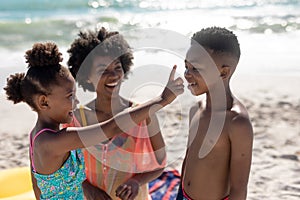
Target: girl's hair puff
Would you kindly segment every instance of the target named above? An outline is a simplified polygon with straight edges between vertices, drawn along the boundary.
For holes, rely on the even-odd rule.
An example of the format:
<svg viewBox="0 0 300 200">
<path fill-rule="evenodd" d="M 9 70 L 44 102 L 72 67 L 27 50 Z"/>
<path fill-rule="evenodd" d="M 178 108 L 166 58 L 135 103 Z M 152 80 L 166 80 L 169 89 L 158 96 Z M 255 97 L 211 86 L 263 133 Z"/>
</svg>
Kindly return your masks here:
<svg viewBox="0 0 300 200">
<path fill-rule="evenodd" d="M 47 95 L 51 94 L 51 86 L 60 84 L 57 80 L 58 77 L 66 77 L 69 73 L 68 69 L 60 65 L 60 63 L 62 60 L 62 55 L 59 51 L 57 45 L 54 43 L 49 42 L 45 43 L 35 43 L 31 50 L 26 51 L 25 55 L 26 63 L 28 63 L 28 70 L 26 74 L 22 73 L 18 73 L 11 75 L 7 78 L 7 84 L 4 89 L 6 92 L 7 98 L 15 103 L 18 103 L 22 101 L 26 102 L 30 106 L 35 110 L 37 110 L 33 97 L 36 95 Z"/>
<path fill-rule="evenodd" d="M 21 92 L 21 83 L 23 80 L 25 76 L 25 73 L 17 73 L 13 75 L 10 75 L 7 79 L 7 86 L 3 89 L 6 90 L 7 98 L 9 100 L 13 101 L 14 103 L 15 104 L 24 101 L 24 98 Z"/>
<path fill-rule="evenodd" d="M 54 66 L 52 67 L 58 66 L 61 61 L 63 60 L 62 55 L 59 51 L 57 45 L 54 43 L 49 43 L 51 42 L 43 44 L 44 43 L 36 43 L 34 44 L 32 49 L 27 51 L 25 55 L 26 61 L 29 64 L 28 67 L 49 67 Z"/>
</svg>

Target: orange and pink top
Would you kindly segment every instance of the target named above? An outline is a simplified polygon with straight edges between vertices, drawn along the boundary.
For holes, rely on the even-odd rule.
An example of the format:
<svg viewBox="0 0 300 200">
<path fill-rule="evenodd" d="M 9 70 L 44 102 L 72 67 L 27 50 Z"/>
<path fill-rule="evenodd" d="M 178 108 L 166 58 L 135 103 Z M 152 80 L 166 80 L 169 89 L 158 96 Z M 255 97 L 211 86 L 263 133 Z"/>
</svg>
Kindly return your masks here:
<svg viewBox="0 0 300 200">
<path fill-rule="evenodd" d="M 84 155 L 86 176 L 89 182 L 105 191 L 114 199 L 118 199 L 115 195 L 116 189 L 127 180 L 138 173 L 148 172 L 165 167 L 166 159 L 160 164 L 158 163 L 149 137 L 148 129 L 146 125 L 146 119 L 126 133 L 122 133 L 105 142 L 87 148 L 83 150 Z M 148 190 L 148 185 L 147 184 L 140 186 L 138 196 L 134 199 L 143 200 L 151 199 Z M 75 117 L 72 123 L 64 126 L 81 126 L 77 119 Z M 85 117 L 81 115 L 83 126 L 87 125 Z"/>
</svg>

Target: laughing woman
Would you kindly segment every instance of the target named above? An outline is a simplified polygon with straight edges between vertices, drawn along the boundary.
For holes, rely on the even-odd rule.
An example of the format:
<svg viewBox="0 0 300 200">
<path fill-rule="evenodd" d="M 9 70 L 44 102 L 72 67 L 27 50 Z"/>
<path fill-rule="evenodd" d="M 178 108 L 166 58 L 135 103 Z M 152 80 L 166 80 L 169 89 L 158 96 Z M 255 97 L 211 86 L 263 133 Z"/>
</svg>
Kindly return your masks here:
<svg viewBox="0 0 300 200">
<path fill-rule="evenodd" d="M 150 199 L 148 192 L 148 182 L 159 176 L 162 172 L 165 165 L 166 159 L 165 145 L 160 130 L 156 116 L 154 115 L 129 131 L 119 134 L 118 136 L 89 148 L 84 150 L 84 154 L 87 180 L 83 184 L 85 194 L 88 199 L 120 199 L 124 200 L 135 199 L 141 200 Z M 96 98 L 76 111 L 73 125 L 85 126 L 105 121 L 120 112 L 128 108 L 136 106 L 136 104 L 120 96 L 119 92 L 122 81 L 126 78 L 132 64 L 133 55 L 128 44 L 118 32 L 108 32 L 104 27 L 97 31 L 80 32 L 77 39 L 75 39 L 68 51 L 70 57 L 68 63 L 70 70 L 78 83 L 83 89 L 96 93 Z"/>
</svg>

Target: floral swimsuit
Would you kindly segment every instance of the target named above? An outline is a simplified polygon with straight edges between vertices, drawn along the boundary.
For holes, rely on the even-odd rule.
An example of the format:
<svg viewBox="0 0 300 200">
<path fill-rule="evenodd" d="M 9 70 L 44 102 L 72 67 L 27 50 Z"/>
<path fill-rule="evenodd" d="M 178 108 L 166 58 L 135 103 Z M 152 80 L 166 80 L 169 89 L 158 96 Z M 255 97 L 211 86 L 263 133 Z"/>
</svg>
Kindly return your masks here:
<svg viewBox="0 0 300 200">
<path fill-rule="evenodd" d="M 70 199 L 83 200 L 84 198 L 82 187 L 82 183 L 85 179 L 84 160 L 83 155 L 80 149 L 70 151 L 70 154 L 68 158 L 62 166 L 62 167 L 55 172 L 51 174 L 47 175 L 40 174 L 36 172 L 33 160 L 33 145 L 36 138 L 42 133 L 46 131 L 57 132 L 50 129 L 43 129 L 38 132 L 32 140 L 30 140 L 30 154 L 32 162 L 32 171 L 37 181 L 37 184 L 41 192 L 40 199 L 49 199 L 53 200 L 64 199 Z"/>
</svg>

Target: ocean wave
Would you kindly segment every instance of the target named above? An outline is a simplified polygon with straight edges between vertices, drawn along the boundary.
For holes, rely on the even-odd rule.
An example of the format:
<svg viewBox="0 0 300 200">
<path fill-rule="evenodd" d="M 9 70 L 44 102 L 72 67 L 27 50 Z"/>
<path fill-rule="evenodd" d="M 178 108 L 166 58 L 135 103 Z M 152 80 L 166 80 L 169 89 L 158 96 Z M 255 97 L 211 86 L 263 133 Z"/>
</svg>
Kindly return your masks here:
<svg viewBox="0 0 300 200">
<path fill-rule="evenodd" d="M 58 9 L 69 10 L 87 7 L 89 7 L 88 2 L 87 0 L 58 0 L 29 0 L 21 0 L 23 1 L 17 0 L 10 0 L 8 1 L 1 1 L 0 10 L 1 11 L 25 11 L 23 12 L 38 10 L 49 10 Z"/>
<path fill-rule="evenodd" d="M 300 30 L 300 16 L 290 15 L 287 15 L 283 16 L 267 16 L 245 17 L 234 17 L 235 21 L 234 25 L 230 26 L 231 29 L 236 30 L 245 30 L 254 33 L 281 33 L 295 31 Z"/>
<path fill-rule="evenodd" d="M 0 9 L 0 45 L 13 49 L 22 46 L 27 46 L 37 41 L 54 41 L 63 45 L 68 45 L 75 38 L 77 33 L 82 29 L 99 28 L 103 26 L 109 29 L 122 31 L 137 28 L 147 28 L 152 27 L 173 30 L 188 35 L 202 27 L 213 25 L 221 26 L 229 28 L 233 30 L 260 34 L 298 32 L 300 31 L 300 1 L 296 0 L 229 0 L 225 1 L 213 0 L 204 0 L 200 1 L 196 0 L 133 0 L 62 0 L 58 1 L 52 0 L 25 0 L 23 1 L 15 0 L 1 2 Z"/>
<path fill-rule="evenodd" d="M 281 5 L 288 6 L 286 5 L 299 6 L 300 2 L 297 0 L 246 0 L 248 1 L 240 0 L 227 0 L 223 1 L 215 0 L 152 0 L 71 0 L 73 1 L 65 0 L 25 0 L 21 1 L 17 0 L 11 0 L 9 1 L 2 1 L 0 7 L 0 11 L 23 11 L 46 10 L 60 9 L 63 10 L 73 10 L 85 8 L 89 8 L 100 9 L 104 8 L 123 9 L 128 9 L 157 10 L 170 10 L 187 9 L 228 8 L 235 8 L 256 7 L 268 5 Z"/>
</svg>

